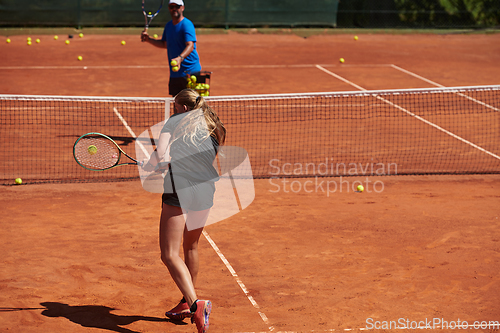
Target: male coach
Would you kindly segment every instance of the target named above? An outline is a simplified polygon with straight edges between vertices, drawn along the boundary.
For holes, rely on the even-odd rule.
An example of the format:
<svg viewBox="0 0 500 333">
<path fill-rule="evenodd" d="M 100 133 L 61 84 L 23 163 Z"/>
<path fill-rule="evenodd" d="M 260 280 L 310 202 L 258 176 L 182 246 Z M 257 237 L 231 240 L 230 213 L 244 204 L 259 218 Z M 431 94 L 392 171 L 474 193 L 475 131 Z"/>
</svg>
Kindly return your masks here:
<svg viewBox="0 0 500 333">
<path fill-rule="evenodd" d="M 167 48 L 168 61 L 169 65 L 171 61 L 176 60 L 179 71 L 173 71 L 174 66 L 170 66 L 169 95 L 174 96 L 187 87 L 187 74 L 198 75 L 201 70 L 201 66 L 199 56 L 196 49 L 196 36 L 194 24 L 188 19 L 183 16 L 184 6 L 183 0 L 170 0 L 168 7 L 172 20 L 166 24 L 161 39 L 151 38 L 145 30 L 141 35 L 141 40 L 160 48 Z"/>
</svg>

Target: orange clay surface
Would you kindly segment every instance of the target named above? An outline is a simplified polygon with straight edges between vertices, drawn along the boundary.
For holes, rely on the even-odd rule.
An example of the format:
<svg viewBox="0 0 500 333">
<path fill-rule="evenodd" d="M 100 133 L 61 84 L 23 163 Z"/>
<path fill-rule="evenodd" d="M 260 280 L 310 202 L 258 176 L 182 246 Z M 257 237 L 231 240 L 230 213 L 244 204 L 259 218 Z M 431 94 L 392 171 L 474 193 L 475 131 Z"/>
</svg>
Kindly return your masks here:
<svg viewBox="0 0 500 333">
<path fill-rule="evenodd" d="M 218 247 L 218 254 L 203 235 L 200 244 L 200 273 L 196 288 L 200 298 L 213 300 L 210 332 L 340 332 L 370 328 L 392 321 L 402 324 L 428 323 L 438 329 L 442 319 L 450 324 L 499 321 L 500 277 L 500 175 L 471 175 L 467 176 L 395 176 L 342 179 L 321 179 L 337 183 L 338 191 L 327 194 L 320 187 L 305 184 L 309 179 L 291 179 L 287 187 L 265 180 L 255 181 L 255 201 L 239 214 L 204 229 Z M 145 192 L 138 181 L 110 183 L 3 186 L 0 190 L 0 332 L 195 332 L 194 324 L 167 321 L 163 314 L 182 298 L 160 259 L 157 237 L 161 195 Z M 348 91 L 363 89 L 419 88 L 500 84 L 500 35 L 380 35 L 360 34 L 357 42 L 349 35 L 319 35 L 306 38 L 290 35 L 231 34 L 198 36 L 198 48 L 204 69 L 213 72 L 211 94 L 216 95 Z M 26 36 L 13 36 L 11 44 L 0 42 L 0 93 L 9 94 L 167 97 L 168 63 L 164 51 L 141 43 L 138 36 L 103 36 L 86 34 L 84 38 L 74 38 L 69 45 L 45 35 L 29 37 L 42 39 L 40 44 L 26 45 Z M 347 187 L 357 180 L 374 184 L 363 193 L 357 193 Z M 218 255 L 222 254 L 234 270 L 235 277 Z M 317 65 L 345 79 L 343 81 L 319 69 Z M 490 328 L 472 331 L 493 332 Z"/>
</svg>

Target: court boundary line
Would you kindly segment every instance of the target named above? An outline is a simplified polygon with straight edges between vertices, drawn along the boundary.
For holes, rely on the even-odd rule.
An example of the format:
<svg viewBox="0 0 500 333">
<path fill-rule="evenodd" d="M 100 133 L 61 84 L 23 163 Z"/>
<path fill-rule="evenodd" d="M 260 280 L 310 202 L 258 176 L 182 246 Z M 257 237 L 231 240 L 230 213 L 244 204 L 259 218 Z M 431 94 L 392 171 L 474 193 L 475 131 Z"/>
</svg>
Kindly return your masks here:
<svg viewBox="0 0 500 333">
<path fill-rule="evenodd" d="M 113 110 L 115 114 L 123 124 L 124 126 L 128 131 L 135 140 L 137 137 L 132 129 L 128 124 L 124 118 L 117 109 L 116 107 L 113 107 Z M 150 156 L 148 152 L 144 146 L 140 141 L 136 141 L 145 155 L 145 156 L 149 157 Z"/>
<path fill-rule="evenodd" d="M 203 234 L 212 247 L 236 281 L 250 302 L 257 311 L 261 318 L 264 322 L 269 327 L 269 331 L 274 331 L 274 327 L 269 324 L 269 320 L 267 316 L 260 309 L 260 307 L 253 297 L 249 292 L 245 285 L 239 277 L 234 269 L 213 240 L 204 229 Z"/>
<path fill-rule="evenodd" d="M 169 69 L 168 65 L 121 65 L 113 66 L 83 66 L 78 66 L 0 66 L 0 70 L 9 70 L 42 69 L 160 69 Z M 317 64 L 285 64 L 283 65 L 205 65 L 206 70 L 213 68 L 257 68 L 255 69 L 264 68 L 314 68 Z M 321 64 L 321 66 L 328 67 L 391 67 L 391 64 L 344 64 L 340 65 L 336 64 Z"/>
<path fill-rule="evenodd" d="M 417 78 L 441 88 L 446 88 L 445 86 L 426 78 L 419 75 L 410 71 L 393 64 L 391 64 L 391 67 L 402 72 Z M 457 94 L 460 96 L 470 100 L 498 112 L 500 112 L 500 109 L 494 107 L 488 104 L 471 97 L 458 92 Z"/>
<path fill-rule="evenodd" d="M 428 125 L 433 127 L 442 132 L 451 136 L 456 139 L 477 149 L 499 160 L 500 160 L 500 156 L 497 155 L 469 141 L 443 128 L 438 125 L 431 122 L 392 102 L 380 96 L 375 93 L 369 92 L 374 97 L 415 118 L 416 119 L 421 121 Z M 330 75 L 363 91 L 368 91 L 368 90 L 342 77 L 337 74 L 330 71 L 318 65 L 316 65 L 317 68 Z"/>
</svg>

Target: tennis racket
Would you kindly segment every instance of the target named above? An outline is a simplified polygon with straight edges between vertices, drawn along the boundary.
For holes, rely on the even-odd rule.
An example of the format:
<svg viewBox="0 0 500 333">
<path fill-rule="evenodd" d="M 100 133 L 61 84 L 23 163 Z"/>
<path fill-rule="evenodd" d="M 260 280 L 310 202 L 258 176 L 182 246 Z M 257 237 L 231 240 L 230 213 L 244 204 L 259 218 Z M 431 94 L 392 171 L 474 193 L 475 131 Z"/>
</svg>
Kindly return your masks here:
<svg viewBox="0 0 500 333">
<path fill-rule="evenodd" d="M 91 132 L 93 133 L 88 133 L 78 138 L 73 147 L 73 154 L 76 161 L 79 165 L 88 170 L 95 171 L 101 171 L 108 170 L 115 167 L 125 165 L 137 165 L 142 166 L 144 162 L 139 162 L 124 152 L 114 140 L 104 134 Z M 133 162 L 119 163 L 123 154 Z"/>
<path fill-rule="evenodd" d="M 142 10 L 145 17 L 145 27 L 144 31 L 147 32 L 148 29 L 150 24 L 153 19 L 160 11 L 163 5 L 164 1 L 165 0 L 142 0 Z"/>
</svg>

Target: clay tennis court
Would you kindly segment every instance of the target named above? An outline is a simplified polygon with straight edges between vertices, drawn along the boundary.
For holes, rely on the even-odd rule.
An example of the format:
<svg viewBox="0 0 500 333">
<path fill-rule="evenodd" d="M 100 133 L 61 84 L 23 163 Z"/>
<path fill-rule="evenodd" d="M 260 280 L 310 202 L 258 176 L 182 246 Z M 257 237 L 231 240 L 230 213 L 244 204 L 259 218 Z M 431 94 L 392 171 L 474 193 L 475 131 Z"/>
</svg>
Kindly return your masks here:
<svg viewBox="0 0 500 333">
<path fill-rule="evenodd" d="M 428 322 L 440 331 L 444 320 L 451 330 L 466 321 L 470 326 L 462 331 L 493 332 L 500 328 L 483 324 L 500 320 L 500 279 L 497 271 L 500 263 L 500 175 L 486 175 L 453 175 L 368 177 L 374 188 L 361 194 L 342 186 L 337 192 L 306 191 L 306 179 L 290 179 L 287 189 L 266 179 L 255 179 L 255 202 L 235 216 L 207 227 L 201 241 L 198 296 L 212 300 L 214 306 L 210 321 L 210 332 L 340 332 L 368 330 L 392 321 L 412 325 Z M 145 192 L 138 181 L 112 182 L 2 186 L 0 193 L 2 211 L 0 294 L 0 332 L 194 332 L 195 325 L 168 321 L 163 314 L 182 298 L 160 259 L 157 237 L 161 195 Z M 361 34 L 356 42 L 351 35 L 317 35 L 306 38 L 290 34 L 244 34 L 198 35 L 198 48 L 204 70 L 212 71 L 211 94 L 216 96 L 254 94 L 341 91 L 468 86 L 497 84 L 500 76 L 500 34 L 407 35 Z M 142 45 L 138 36 L 98 35 L 86 34 L 83 39 L 74 38 L 69 45 L 48 35 L 30 35 L 42 43 L 26 46 L 26 35 L 11 36 L 11 44 L 0 43 L 0 91 L 4 94 L 99 96 L 167 97 L 168 71 L 164 51 Z M 344 178 L 350 184 L 366 178 Z M 319 179 L 341 183 L 339 178 Z"/>
</svg>

